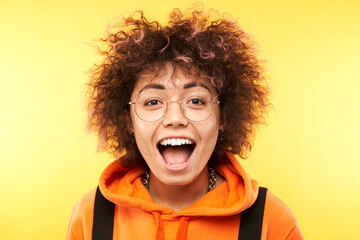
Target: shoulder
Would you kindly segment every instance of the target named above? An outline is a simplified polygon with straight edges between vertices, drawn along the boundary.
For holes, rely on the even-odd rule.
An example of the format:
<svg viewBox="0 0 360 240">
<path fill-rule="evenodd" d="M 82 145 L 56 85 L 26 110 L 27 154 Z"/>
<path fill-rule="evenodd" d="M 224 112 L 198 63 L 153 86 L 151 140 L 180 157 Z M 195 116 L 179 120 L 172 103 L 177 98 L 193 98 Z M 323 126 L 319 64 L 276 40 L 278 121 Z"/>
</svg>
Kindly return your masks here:
<svg viewBox="0 0 360 240">
<path fill-rule="evenodd" d="M 77 202 L 73 208 L 73 213 L 81 215 L 85 213 L 87 214 L 89 211 L 90 209 L 92 212 L 94 204 L 97 188 L 95 188 L 90 191 L 82 196 L 78 202 Z"/>
<path fill-rule="evenodd" d="M 267 193 L 264 212 L 263 226 L 263 230 L 266 231 L 267 239 L 303 239 L 297 220 L 290 208 L 281 200 L 277 197 L 270 191 L 268 189 Z"/>
<path fill-rule="evenodd" d="M 67 239 L 88 239 L 92 236 L 85 236 L 91 233 L 93 218 L 94 200 L 95 202 L 96 187 L 83 196 L 75 205 L 72 210 L 72 214 L 70 220 L 68 228 Z M 72 238 L 69 236 L 73 236 Z"/>
</svg>

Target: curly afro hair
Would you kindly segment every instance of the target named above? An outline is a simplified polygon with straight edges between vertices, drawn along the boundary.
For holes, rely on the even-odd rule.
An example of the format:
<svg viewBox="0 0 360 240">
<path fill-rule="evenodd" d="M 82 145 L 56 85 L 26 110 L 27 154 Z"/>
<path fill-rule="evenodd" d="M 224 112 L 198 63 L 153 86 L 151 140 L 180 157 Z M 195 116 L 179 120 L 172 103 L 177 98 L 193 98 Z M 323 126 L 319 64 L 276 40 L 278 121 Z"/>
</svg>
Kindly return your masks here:
<svg viewBox="0 0 360 240">
<path fill-rule="evenodd" d="M 129 133 L 126 125 L 129 108 L 128 103 L 136 82 L 142 72 L 151 69 L 154 64 L 171 63 L 187 69 L 196 68 L 206 80 L 210 82 L 219 93 L 220 108 L 226 123 L 225 133 L 222 141 L 219 141 L 213 153 L 222 153 L 226 150 L 246 158 L 248 152 L 252 146 L 254 131 L 257 125 L 264 122 L 264 117 L 268 104 L 268 89 L 263 72 L 262 63 L 255 55 L 255 44 L 245 32 L 232 20 L 216 11 L 206 11 L 202 9 L 189 9 L 183 12 L 175 8 L 170 14 L 167 24 L 163 25 L 156 21 L 149 21 L 141 11 L 136 11 L 133 16 L 121 19 L 119 23 L 109 29 L 106 38 L 100 41 L 106 45 L 105 50 L 99 50 L 100 54 L 104 56 L 103 62 L 93 68 L 88 89 L 89 105 L 89 128 L 97 133 L 99 137 L 99 148 L 108 151 L 116 157 L 126 153 L 124 165 L 130 165 L 142 159 L 133 137 Z"/>
</svg>

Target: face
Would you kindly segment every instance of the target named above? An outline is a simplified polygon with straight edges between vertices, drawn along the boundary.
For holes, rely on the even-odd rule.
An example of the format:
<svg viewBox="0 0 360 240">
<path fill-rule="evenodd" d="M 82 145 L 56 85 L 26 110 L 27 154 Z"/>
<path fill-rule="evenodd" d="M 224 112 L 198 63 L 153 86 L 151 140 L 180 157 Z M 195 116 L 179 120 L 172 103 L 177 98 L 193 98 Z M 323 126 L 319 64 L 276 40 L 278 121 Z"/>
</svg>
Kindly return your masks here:
<svg viewBox="0 0 360 240">
<path fill-rule="evenodd" d="M 152 176 L 157 178 L 162 183 L 168 185 L 188 185 L 199 179 L 199 176 L 205 174 L 207 179 L 207 168 L 205 168 L 211 156 L 217 141 L 219 129 L 223 129 L 220 123 L 220 112 L 218 104 L 214 104 L 212 115 L 203 121 L 192 121 L 187 118 L 182 111 L 180 103 L 176 101 L 168 101 L 167 106 L 167 110 L 162 118 L 156 121 L 151 122 L 145 121 L 138 116 L 135 111 L 135 106 L 131 104 L 130 117 L 128 127 L 131 132 L 134 132 L 137 145 L 139 150 L 151 171 Z M 131 97 L 132 102 L 136 100 L 139 96 L 149 96 L 155 94 L 162 97 L 167 100 L 171 100 L 175 99 L 180 100 L 196 92 L 209 96 L 213 99 L 217 96 L 215 89 L 208 83 L 204 80 L 200 80 L 194 75 L 185 74 L 182 70 L 175 70 L 168 64 L 163 71 L 155 76 L 150 73 L 142 75 L 138 80 Z M 165 104 L 156 98 L 155 101 L 146 102 L 142 105 L 148 104 L 156 108 L 158 104 Z M 191 100 L 193 103 L 198 104 L 197 100 Z"/>
</svg>

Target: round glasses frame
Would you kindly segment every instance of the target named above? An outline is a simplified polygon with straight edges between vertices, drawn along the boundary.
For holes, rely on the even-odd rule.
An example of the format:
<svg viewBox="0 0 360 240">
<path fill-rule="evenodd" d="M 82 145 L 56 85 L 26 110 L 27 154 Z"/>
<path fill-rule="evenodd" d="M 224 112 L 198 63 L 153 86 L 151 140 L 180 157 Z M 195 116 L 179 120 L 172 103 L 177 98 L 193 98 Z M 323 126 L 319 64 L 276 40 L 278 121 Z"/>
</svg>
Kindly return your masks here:
<svg viewBox="0 0 360 240">
<path fill-rule="evenodd" d="M 175 99 L 166 100 L 163 96 L 156 94 L 157 95 L 163 99 L 166 104 L 162 114 L 162 116 L 157 119 L 153 120 L 147 120 L 143 118 L 140 116 L 139 115 L 136 109 L 136 102 L 141 95 L 141 94 L 138 96 L 136 100 L 131 102 L 131 101 L 127 103 L 130 105 L 134 105 L 135 112 L 138 117 L 142 120 L 146 122 L 155 122 L 161 120 L 167 113 L 168 108 L 168 104 L 172 102 L 178 102 L 180 105 L 181 111 L 184 116 L 189 120 L 193 122 L 201 122 L 207 120 L 213 113 L 214 105 L 216 104 L 220 104 L 220 101 L 214 100 L 219 96 L 215 96 L 210 102 L 212 105 L 210 115 L 205 118 L 201 120 L 194 120 L 186 116 L 185 111 L 183 105 L 184 100 L 191 94 L 193 94 L 195 93 L 191 93 L 187 95 L 181 100 Z M 206 95 L 208 95 L 211 100 L 211 98 L 208 94 L 200 92 L 196 92 L 195 94 L 197 94 L 198 93 Z"/>
</svg>

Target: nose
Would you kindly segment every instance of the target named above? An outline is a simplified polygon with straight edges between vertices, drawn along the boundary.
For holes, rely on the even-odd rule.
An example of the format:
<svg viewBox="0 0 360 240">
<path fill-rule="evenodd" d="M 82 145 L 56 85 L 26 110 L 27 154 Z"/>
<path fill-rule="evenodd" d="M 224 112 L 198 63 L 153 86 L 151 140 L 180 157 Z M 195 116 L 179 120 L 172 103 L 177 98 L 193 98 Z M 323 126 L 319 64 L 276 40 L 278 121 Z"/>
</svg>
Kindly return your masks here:
<svg viewBox="0 0 360 240">
<path fill-rule="evenodd" d="M 188 124 L 188 120 L 184 115 L 181 108 L 181 103 L 177 100 L 169 100 L 167 104 L 167 109 L 162 123 L 165 127 L 168 126 L 176 127 L 183 126 L 187 126 Z"/>
</svg>

